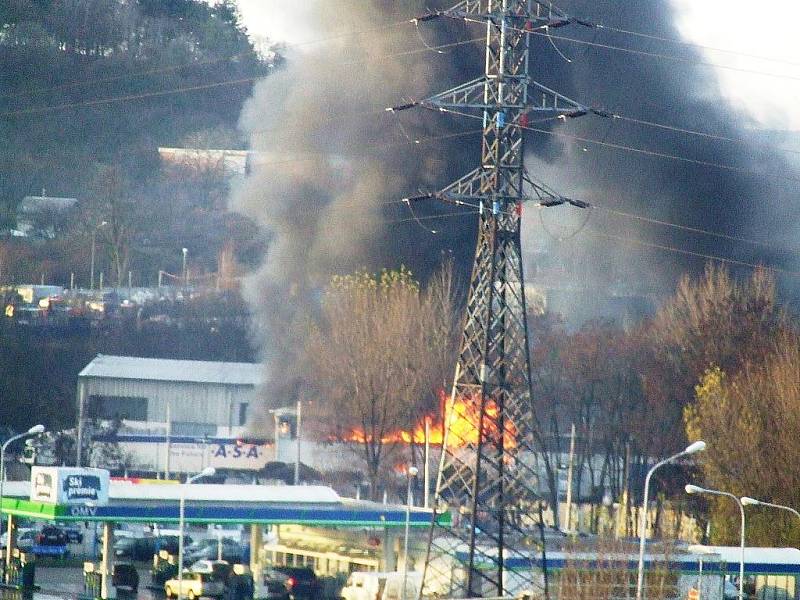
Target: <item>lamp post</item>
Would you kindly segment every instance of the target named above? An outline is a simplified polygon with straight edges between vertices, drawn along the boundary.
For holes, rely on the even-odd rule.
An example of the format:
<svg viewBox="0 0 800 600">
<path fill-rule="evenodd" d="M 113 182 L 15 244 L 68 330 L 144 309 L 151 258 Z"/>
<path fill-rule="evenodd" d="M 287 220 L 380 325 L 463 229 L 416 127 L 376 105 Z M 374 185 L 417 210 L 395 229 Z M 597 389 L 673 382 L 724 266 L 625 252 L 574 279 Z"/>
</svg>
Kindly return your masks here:
<svg viewBox="0 0 800 600">
<path fill-rule="evenodd" d="M 214 467 L 207 467 L 197 474 L 187 479 L 186 484 L 181 487 L 179 506 L 179 529 L 178 552 L 178 584 L 177 599 L 182 600 L 183 596 L 183 557 L 184 535 L 185 505 L 186 487 L 201 478 L 213 476 L 216 471 Z"/>
<path fill-rule="evenodd" d="M 186 247 L 182 247 L 182 276 L 184 288 L 188 288 L 187 258 L 188 250 Z"/>
<path fill-rule="evenodd" d="M 4 486 L 6 476 L 5 469 L 5 452 L 7 447 L 14 442 L 24 438 L 41 434 L 46 430 L 43 424 L 37 424 L 25 432 L 12 437 L 5 441 L 0 448 L 0 517 L 2 517 L 2 510 Z M 7 531 L 7 539 L 5 556 L 6 572 L 11 558 L 11 532 L 9 527 Z"/>
<path fill-rule="evenodd" d="M 299 485 L 300 481 L 300 469 L 301 447 L 301 413 L 302 401 L 298 400 L 296 404 L 296 452 L 294 470 L 294 485 Z"/>
<path fill-rule="evenodd" d="M 702 441 L 696 441 L 688 446 L 682 451 L 667 458 L 657 463 L 647 472 L 644 486 L 643 495 L 642 512 L 640 518 L 640 542 L 638 566 L 636 596 L 636 600 L 642 600 L 644 571 L 644 558 L 647 528 L 647 517 L 649 486 L 652 475 L 658 468 L 679 458 L 703 451 L 706 447 L 706 443 Z"/>
<path fill-rule="evenodd" d="M 412 501 L 412 495 L 411 486 L 412 478 L 416 477 L 418 473 L 418 468 L 414 466 L 409 466 L 407 470 L 407 486 L 406 509 L 405 521 L 404 544 L 403 579 L 401 594 L 401 600 L 406 600 L 406 592 L 408 569 L 408 552 L 410 528 L 410 516 Z"/>
<path fill-rule="evenodd" d="M 799 518 L 800 518 L 800 512 L 788 506 L 762 501 L 752 498 L 744 496 L 746 497 L 740 497 L 740 501 L 743 506 L 762 506 L 780 509 L 790 512 Z"/>
<path fill-rule="evenodd" d="M 90 290 L 94 290 L 95 259 L 96 235 L 97 231 L 103 226 L 107 225 L 107 221 L 103 221 L 92 229 L 92 234 L 90 266 Z"/>
<path fill-rule="evenodd" d="M 740 539 L 740 554 L 739 577 L 739 589 L 738 594 L 739 600 L 744 600 L 744 595 L 743 591 L 744 579 L 745 545 L 745 527 L 746 523 L 745 518 L 744 504 L 737 496 L 732 493 L 704 488 L 690 484 L 685 486 L 685 490 L 687 494 L 708 494 L 729 497 L 735 501 L 740 511 L 741 520 Z"/>
</svg>

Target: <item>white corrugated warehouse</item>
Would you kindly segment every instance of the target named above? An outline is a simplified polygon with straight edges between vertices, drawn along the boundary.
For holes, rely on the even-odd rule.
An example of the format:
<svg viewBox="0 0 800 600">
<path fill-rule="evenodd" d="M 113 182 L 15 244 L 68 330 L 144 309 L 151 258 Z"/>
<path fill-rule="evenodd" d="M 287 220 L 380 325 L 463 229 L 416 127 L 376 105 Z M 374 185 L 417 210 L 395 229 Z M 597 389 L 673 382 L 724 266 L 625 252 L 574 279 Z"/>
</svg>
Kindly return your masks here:
<svg viewBox="0 0 800 600">
<path fill-rule="evenodd" d="M 86 417 L 104 419 L 122 418 L 128 421 L 157 423 L 162 424 L 168 420 L 168 410 L 174 435 L 236 435 L 245 424 L 255 397 L 256 388 L 261 384 L 262 368 L 260 364 L 159 359 L 120 356 L 98 355 L 78 375 L 78 401 L 83 403 Z"/>
<path fill-rule="evenodd" d="M 259 364 L 143 358 L 124 356 L 98 355 L 78 374 L 78 403 L 79 425 L 90 419 L 106 420 L 123 419 L 126 429 L 148 434 L 163 434 L 166 423 L 171 436 L 208 437 L 235 437 L 243 435 L 256 398 L 257 389 L 261 383 L 263 366 Z"/>
</svg>

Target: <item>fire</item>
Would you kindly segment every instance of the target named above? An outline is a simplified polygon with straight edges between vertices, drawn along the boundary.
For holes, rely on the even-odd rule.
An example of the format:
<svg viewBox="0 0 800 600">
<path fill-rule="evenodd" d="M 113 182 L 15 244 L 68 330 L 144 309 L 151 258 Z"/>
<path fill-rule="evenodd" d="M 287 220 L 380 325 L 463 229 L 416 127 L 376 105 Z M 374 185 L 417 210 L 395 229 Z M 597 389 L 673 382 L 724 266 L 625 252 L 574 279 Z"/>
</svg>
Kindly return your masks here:
<svg viewBox="0 0 800 600">
<path fill-rule="evenodd" d="M 461 447 L 471 444 L 477 444 L 479 437 L 480 411 L 480 403 L 478 395 L 466 395 L 456 398 L 446 418 L 449 427 L 448 440 L 448 447 Z M 381 438 L 381 442 L 385 444 L 425 444 L 426 423 L 428 427 L 428 442 L 432 445 L 443 445 L 443 427 L 441 419 L 427 414 L 412 430 L 398 430 L 390 432 Z M 499 425 L 497 421 L 499 410 L 494 400 L 487 400 L 483 426 L 483 439 L 489 443 L 499 443 Z M 503 444 L 506 449 L 516 447 L 518 431 L 514 423 L 509 418 L 504 422 Z M 339 439 L 343 441 L 362 443 L 372 442 L 372 436 L 359 429 L 353 429 Z M 449 400 L 442 390 L 440 395 L 441 409 L 439 415 L 449 410 Z"/>
<path fill-rule="evenodd" d="M 447 418 L 448 426 L 448 447 L 460 447 L 478 443 L 480 427 L 480 399 L 478 395 L 457 397 Z M 499 445 L 501 441 L 500 436 L 500 427 L 497 421 L 499 414 L 499 409 L 493 400 L 487 399 L 485 403 L 485 413 L 483 421 L 483 438 L 486 442 Z M 505 448 L 513 448 L 517 446 L 517 428 L 511 419 L 505 419 L 502 436 L 502 443 Z"/>
</svg>

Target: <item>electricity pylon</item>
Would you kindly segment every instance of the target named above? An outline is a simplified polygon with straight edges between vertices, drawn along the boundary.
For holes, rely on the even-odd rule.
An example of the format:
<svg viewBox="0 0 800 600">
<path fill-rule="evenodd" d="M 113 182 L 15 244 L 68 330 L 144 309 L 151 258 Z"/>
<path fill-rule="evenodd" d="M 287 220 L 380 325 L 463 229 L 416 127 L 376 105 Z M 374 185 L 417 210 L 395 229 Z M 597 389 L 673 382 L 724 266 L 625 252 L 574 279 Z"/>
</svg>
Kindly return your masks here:
<svg viewBox="0 0 800 600">
<path fill-rule="evenodd" d="M 417 21 L 446 17 L 486 23 L 485 75 L 424 100 L 387 109 L 398 110 L 419 106 L 483 119 L 481 165 L 441 191 L 405 199 L 409 203 L 430 198 L 479 208 L 479 232 L 468 297 L 466 320 L 451 394 L 445 410 L 445 430 L 424 579 L 423 595 L 454 597 L 500 596 L 541 585 L 532 563 L 535 555 L 537 476 L 533 468 L 534 440 L 530 361 L 520 234 L 521 204 L 526 198 L 523 187 L 527 181 L 547 206 L 565 201 L 530 181 L 524 170 L 525 131 L 532 116 L 569 118 L 595 111 L 529 79 L 529 33 L 580 21 L 534 0 L 465 0 L 450 9 L 425 15 Z M 452 527 L 441 517 L 452 515 Z"/>
</svg>

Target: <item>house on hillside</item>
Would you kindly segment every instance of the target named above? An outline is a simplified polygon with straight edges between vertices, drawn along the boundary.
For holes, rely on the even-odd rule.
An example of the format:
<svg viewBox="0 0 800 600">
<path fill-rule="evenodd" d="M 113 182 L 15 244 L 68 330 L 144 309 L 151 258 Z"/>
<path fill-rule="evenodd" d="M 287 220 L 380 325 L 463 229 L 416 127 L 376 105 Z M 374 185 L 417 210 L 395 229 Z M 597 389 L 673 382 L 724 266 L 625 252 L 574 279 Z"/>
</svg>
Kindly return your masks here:
<svg viewBox="0 0 800 600">
<path fill-rule="evenodd" d="M 25 196 L 17 209 L 17 231 L 29 237 L 36 237 L 46 239 L 54 239 L 65 227 L 71 214 L 78 202 L 76 198 L 56 197 L 43 196 Z"/>
</svg>

